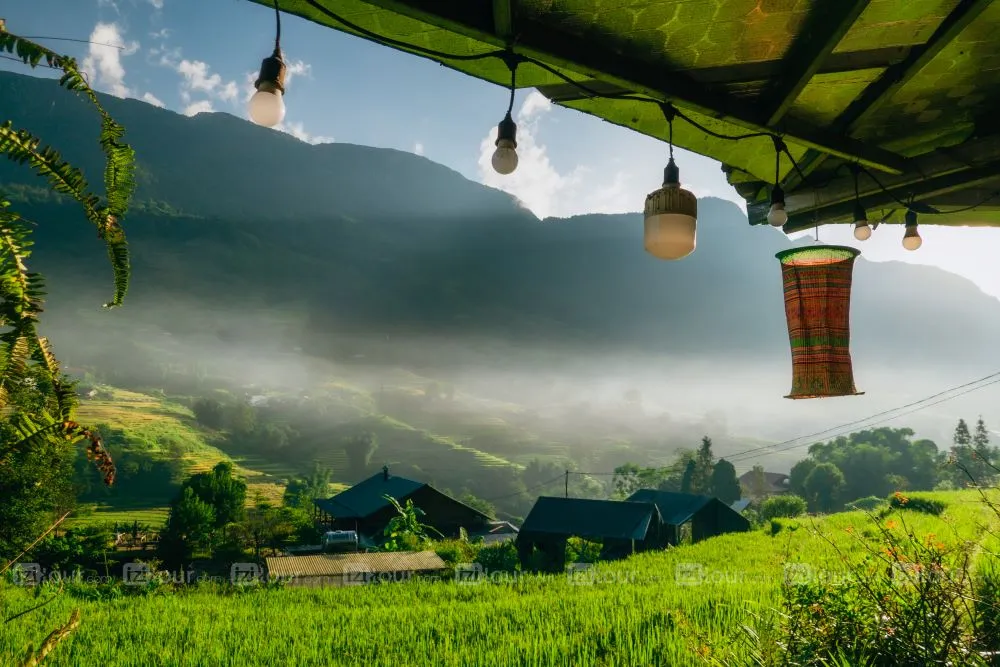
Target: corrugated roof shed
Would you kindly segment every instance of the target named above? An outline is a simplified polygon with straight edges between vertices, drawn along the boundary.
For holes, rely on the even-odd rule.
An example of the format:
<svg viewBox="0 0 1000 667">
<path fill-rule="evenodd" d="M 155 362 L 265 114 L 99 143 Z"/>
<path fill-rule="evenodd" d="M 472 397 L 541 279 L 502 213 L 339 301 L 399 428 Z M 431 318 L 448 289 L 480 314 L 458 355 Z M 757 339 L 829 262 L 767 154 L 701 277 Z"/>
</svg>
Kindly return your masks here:
<svg viewBox="0 0 1000 667">
<path fill-rule="evenodd" d="M 314 501 L 319 508 L 340 519 L 360 519 L 372 515 L 390 504 L 383 496 L 387 495 L 400 500 L 423 488 L 427 484 L 394 475 L 386 475 L 379 473 L 328 499 L 322 499 Z"/>
<path fill-rule="evenodd" d="M 433 550 L 420 552 L 388 552 L 337 554 L 320 554 L 305 556 L 266 557 L 268 576 L 284 578 L 291 577 L 340 576 L 347 572 L 367 572 L 376 573 L 399 572 L 425 572 L 441 570 L 447 568 L 444 562 Z"/>
<path fill-rule="evenodd" d="M 650 489 L 641 489 L 630 496 L 628 501 L 654 503 L 658 509 L 665 523 L 671 525 L 680 525 L 686 522 L 696 513 L 713 499 L 709 496 L 661 491 Z"/>
<path fill-rule="evenodd" d="M 658 517 L 657 508 L 653 503 L 553 497 L 539 497 L 521 527 L 521 533 L 544 533 L 553 535 L 611 539 L 645 539 L 651 522 Z"/>
</svg>

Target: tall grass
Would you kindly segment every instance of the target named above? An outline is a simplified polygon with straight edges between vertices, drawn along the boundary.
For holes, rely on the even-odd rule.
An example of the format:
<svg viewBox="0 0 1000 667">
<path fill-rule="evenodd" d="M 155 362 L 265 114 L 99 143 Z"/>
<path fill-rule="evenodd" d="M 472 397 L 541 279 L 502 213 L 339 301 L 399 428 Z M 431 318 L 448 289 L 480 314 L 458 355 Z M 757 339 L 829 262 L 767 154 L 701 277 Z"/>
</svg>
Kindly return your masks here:
<svg viewBox="0 0 1000 667">
<path fill-rule="evenodd" d="M 832 545 L 849 550 L 872 524 L 865 513 L 853 512 L 816 519 L 785 520 L 776 534 L 765 531 L 727 535 L 663 552 L 642 554 L 620 562 L 600 564 L 576 576 L 519 576 L 495 583 L 461 584 L 452 580 L 332 589 L 196 589 L 94 600 L 96 593 L 65 592 L 43 608 L 0 628 L 0 664 L 14 664 L 29 643 L 36 644 L 77 606 L 81 608 L 82 625 L 49 659 L 51 665 L 453 665 L 457 666 L 540 665 L 748 665 L 755 659 L 753 642 L 741 641 L 749 631 L 765 635 L 773 629 L 787 562 L 809 567 L 814 576 L 838 576 L 842 563 Z M 972 493 L 947 494 L 948 507 L 940 517 L 910 511 L 904 520 L 918 532 L 935 533 L 943 542 L 978 539 L 988 518 Z M 0 583 L 4 618 L 37 603 L 29 591 Z"/>
</svg>

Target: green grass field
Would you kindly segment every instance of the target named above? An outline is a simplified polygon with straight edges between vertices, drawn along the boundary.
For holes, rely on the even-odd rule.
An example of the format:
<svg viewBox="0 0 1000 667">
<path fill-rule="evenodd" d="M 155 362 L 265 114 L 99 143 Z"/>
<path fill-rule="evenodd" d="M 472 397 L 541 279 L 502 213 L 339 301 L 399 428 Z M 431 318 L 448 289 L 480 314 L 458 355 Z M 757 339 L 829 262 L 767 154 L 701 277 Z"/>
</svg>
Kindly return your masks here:
<svg viewBox="0 0 1000 667">
<path fill-rule="evenodd" d="M 80 607 L 82 626 L 48 658 L 51 665 L 458 665 L 642 665 L 751 664 L 742 624 L 764 630 L 775 614 L 786 562 L 809 566 L 816 576 L 845 574 L 838 550 L 856 554 L 859 539 L 876 532 L 868 516 L 855 512 L 814 519 L 783 520 L 783 529 L 773 536 L 767 531 L 721 536 L 696 544 L 599 565 L 582 576 L 546 575 L 471 584 L 443 581 L 329 589 L 264 589 L 224 592 L 205 588 L 100 601 L 64 593 L 46 606 L 0 628 L 0 664 L 10 664 Z M 933 494 L 949 503 L 941 518 L 906 510 L 886 517 L 947 543 L 981 539 L 985 527 L 996 522 L 972 492 Z M 6 617 L 38 603 L 27 590 L 0 587 Z"/>
</svg>

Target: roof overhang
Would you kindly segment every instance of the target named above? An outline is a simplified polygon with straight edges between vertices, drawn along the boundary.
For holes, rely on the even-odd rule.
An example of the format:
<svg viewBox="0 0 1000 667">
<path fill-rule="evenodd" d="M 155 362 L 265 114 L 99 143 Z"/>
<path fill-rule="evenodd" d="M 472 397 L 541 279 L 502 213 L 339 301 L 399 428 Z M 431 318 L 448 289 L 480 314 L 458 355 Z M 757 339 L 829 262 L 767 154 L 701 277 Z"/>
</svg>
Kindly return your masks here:
<svg viewBox="0 0 1000 667">
<path fill-rule="evenodd" d="M 670 102 L 685 116 L 718 134 L 733 135 L 761 132 L 781 137 L 797 167 L 785 156 L 778 169 L 790 214 L 786 232 L 853 219 L 855 180 L 851 165 L 862 165 L 858 187 L 861 203 L 875 220 L 901 223 L 903 203 L 927 212 L 979 206 L 963 213 L 921 216 L 921 223 L 1000 225 L 1000 137 L 993 117 L 1000 107 L 1000 2 L 985 0 L 728 0 L 724 3 L 661 0 L 277 0 L 283 11 L 421 56 L 489 82 L 508 87 L 511 78 L 504 51 L 534 60 L 517 66 L 517 88 L 536 88 L 554 102 L 666 141 L 669 127 L 657 102 Z M 763 223 L 775 174 L 775 147 L 767 135 L 735 142 L 713 137 L 685 122 L 674 120 L 674 144 L 721 161 L 730 181 L 747 201 L 751 224 Z M 252 0 L 271 7 L 271 0 Z"/>
</svg>

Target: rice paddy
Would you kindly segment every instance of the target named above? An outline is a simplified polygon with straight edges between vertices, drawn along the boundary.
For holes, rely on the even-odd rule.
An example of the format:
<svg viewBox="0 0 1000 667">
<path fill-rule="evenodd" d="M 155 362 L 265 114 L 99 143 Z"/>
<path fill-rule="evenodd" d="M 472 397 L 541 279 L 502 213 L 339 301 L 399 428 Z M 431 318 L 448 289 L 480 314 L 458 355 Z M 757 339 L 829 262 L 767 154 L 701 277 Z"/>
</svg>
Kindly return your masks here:
<svg viewBox="0 0 1000 667">
<path fill-rule="evenodd" d="M 845 575 L 838 550 L 850 552 L 861 535 L 874 530 L 870 517 L 855 511 L 816 519 L 782 520 L 780 530 L 726 535 L 662 552 L 644 554 L 570 575 L 506 576 L 471 584 L 449 580 L 326 589 L 263 588 L 243 590 L 203 587 L 102 600 L 68 591 L 25 617 L 0 626 L 0 664 L 13 663 L 79 607 L 83 624 L 48 657 L 51 665 L 387 665 L 651 665 L 749 665 L 754 649 L 742 625 L 765 631 L 775 614 L 786 564 L 793 563 L 815 576 Z M 991 517 L 972 492 L 939 494 L 949 505 L 940 518 L 907 510 L 894 516 L 920 534 L 934 533 L 945 542 L 979 539 Z M 0 583 L 5 618 L 38 603 L 27 590 Z"/>
</svg>

